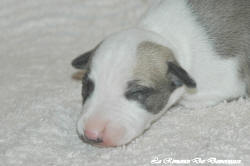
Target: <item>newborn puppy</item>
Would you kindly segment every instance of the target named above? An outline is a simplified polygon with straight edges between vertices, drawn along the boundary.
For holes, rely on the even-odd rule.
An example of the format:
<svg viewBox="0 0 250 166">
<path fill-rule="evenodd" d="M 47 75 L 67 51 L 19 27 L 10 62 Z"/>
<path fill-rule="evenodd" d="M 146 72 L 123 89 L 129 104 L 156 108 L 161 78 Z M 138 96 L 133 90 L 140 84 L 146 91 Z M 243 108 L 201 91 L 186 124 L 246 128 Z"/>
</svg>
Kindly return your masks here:
<svg viewBox="0 0 250 166">
<path fill-rule="evenodd" d="M 72 63 L 75 68 L 85 70 L 86 73 L 82 81 L 83 112 L 79 119 L 77 126 L 78 133 L 87 142 L 102 146 L 117 146 L 126 144 L 141 134 L 169 108 L 175 104 L 179 104 L 188 107 L 204 107 L 214 105 L 224 100 L 229 100 L 248 95 L 250 90 L 250 0 L 244 0 L 157 0 L 152 7 L 135 27 L 112 35 L 108 37 L 92 50 L 77 57 Z"/>
</svg>

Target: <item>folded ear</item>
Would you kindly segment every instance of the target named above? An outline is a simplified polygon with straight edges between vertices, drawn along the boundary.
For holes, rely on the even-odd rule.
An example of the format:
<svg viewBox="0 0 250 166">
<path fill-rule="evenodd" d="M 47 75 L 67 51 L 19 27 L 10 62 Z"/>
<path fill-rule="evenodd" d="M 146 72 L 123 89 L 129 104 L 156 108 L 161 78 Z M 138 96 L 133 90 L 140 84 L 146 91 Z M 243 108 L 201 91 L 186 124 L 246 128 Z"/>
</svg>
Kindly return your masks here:
<svg viewBox="0 0 250 166">
<path fill-rule="evenodd" d="M 167 62 L 168 68 L 168 73 L 171 73 L 173 75 L 171 79 L 172 79 L 173 83 L 177 86 L 180 86 L 184 84 L 185 85 L 189 88 L 196 88 L 196 83 L 189 75 L 185 70 L 178 65 L 172 62 Z"/>
<path fill-rule="evenodd" d="M 101 41 L 96 47 L 89 51 L 85 53 L 84 53 L 73 60 L 71 64 L 73 64 L 71 65 L 77 69 L 87 69 L 89 66 L 91 60 L 94 54 L 98 48 L 102 43 Z"/>
<path fill-rule="evenodd" d="M 95 50 L 90 50 L 92 51 L 89 51 L 79 56 L 73 60 L 71 64 L 73 64 L 71 65 L 77 69 L 87 69 L 89 65 L 89 62 L 94 53 Z"/>
</svg>

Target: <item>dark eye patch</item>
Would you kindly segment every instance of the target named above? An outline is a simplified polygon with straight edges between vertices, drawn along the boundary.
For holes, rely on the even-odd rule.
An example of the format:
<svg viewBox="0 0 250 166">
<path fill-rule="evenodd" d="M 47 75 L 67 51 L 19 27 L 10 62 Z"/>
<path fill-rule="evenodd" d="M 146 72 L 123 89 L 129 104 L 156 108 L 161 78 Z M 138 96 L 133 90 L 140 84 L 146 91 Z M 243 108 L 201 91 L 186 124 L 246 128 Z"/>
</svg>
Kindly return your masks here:
<svg viewBox="0 0 250 166">
<path fill-rule="evenodd" d="M 87 73 L 83 78 L 82 81 L 82 92 L 83 104 L 89 96 L 90 96 L 94 89 L 94 82 L 90 79 L 89 78 Z"/>
<path fill-rule="evenodd" d="M 144 86 L 137 83 L 139 81 L 130 81 L 128 84 L 128 88 L 126 89 L 128 89 L 125 94 L 125 97 L 130 100 L 134 100 L 140 103 L 145 106 L 147 104 L 145 104 L 147 100 L 147 98 L 154 94 L 158 93 L 157 92 L 154 88 Z"/>
<path fill-rule="evenodd" d="M 125 97 L 129 100 L 133 100 L 141 104 L 142 107 L 149 112 L 153 114 L 156 114 L 160 112 L 164 107 L 167 103 L 170 95 L 176 88 L 176 85 L 169 81 L 165 82 L 161 85 L 159 85 L 155 88 L 148 87 L 138 84 L 138 81 L 130 81 L 128 84 L 127 90 L 125 94 Z"/>
<path fill-rule="evenodd" d="M 125 95 L 127 99 L 135 100 L 141 103 L 145 103 L 146 99 L 151 95 L 157 92 L 152 88 L 146 87 L 141 85 L 135 84 L 131 84 L 133 85 L 130 85 L 129 89 L 125 94 Z"/>
</svg>

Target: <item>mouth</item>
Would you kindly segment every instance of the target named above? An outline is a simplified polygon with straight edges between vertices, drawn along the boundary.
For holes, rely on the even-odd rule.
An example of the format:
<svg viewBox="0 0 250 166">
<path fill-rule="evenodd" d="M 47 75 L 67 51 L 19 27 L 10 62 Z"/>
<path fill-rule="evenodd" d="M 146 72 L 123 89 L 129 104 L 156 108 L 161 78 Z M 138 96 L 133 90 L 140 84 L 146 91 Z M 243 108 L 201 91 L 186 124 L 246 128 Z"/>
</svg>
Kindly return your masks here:
<svg viewBox="0 0 250 166">
<path fill-rule="evenodd" d="M 96 147 L 102 148 L 115 147 L 114 145 L 109 145 L 105 144 L 103 140 L 99 138 L 97 140 L 93 140 L 89 139 L 82 135 L 79 136 L 81 140 L 85 143 L 89 144 Z"/>
<path fill-rule="evenodd" d="M 99 144 L 103 143 L 103 140 L 99 138 L 98 138 L 95 140 L 89 139 L 82 135 L 80 137 L 82 141 L 84 141 L 86 143 L 93 144 L 91 145 L 95 144 Z"/>
</svg>

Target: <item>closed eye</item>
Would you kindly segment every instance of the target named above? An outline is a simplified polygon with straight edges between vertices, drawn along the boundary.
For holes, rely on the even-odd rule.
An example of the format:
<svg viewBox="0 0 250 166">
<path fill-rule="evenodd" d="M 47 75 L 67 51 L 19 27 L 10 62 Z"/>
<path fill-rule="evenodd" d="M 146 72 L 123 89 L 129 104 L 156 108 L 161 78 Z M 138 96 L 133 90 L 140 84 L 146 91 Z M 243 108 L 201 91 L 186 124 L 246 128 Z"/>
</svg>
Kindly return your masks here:
<svg viewBox="0 0 250 166">
<path fill-rule="evenodd" d="M 136 84 L 137 83 L 133 84 L 135 83 L 131 84 L 130 83 L 127 91 L 125 94 L 126 98 L 130 100 L 135 100 L 141 103 L 144 103 L 145 101 L 148 97 L 156 92 L 156 90 L 150 87 L 148 87 Z"/>
<path fill-rule="evenodd" d="M 128 90 L 126 93 L 126 96 L 130 96 L 139 94 L 143 95 L 144 93 L 144 95 L 149 94 L 155 91 L 154 90 L 153 88 L 144 87 L 140 87 L 140 88 Z"/>
</svg>

